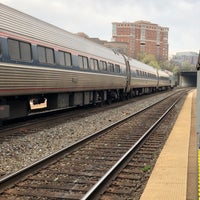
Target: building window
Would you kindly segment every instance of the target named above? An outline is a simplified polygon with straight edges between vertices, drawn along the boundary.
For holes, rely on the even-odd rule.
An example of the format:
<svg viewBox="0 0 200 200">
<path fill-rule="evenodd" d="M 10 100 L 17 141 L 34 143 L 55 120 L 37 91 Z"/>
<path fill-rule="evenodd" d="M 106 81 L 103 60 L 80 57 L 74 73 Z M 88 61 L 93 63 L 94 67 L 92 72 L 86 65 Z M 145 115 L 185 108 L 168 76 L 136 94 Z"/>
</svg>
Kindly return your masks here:
<svg viewBox="0 0 200 200">
<path fill-rule="evenodd" d="M 115 35 L 117 35 L 117 31 L 116 24 L 113 24 L 112 30 L 112 34 Z"/>
<path fill-rule="evenodd" d="M 160 30 L 158 29 L 156 33 L 156 43 L 160 45 Z"/>
<path fill-rule="evenodd" d="M 32 55 L 31 48 L 31 44 L 29 43 L 24 42 L 16 40 L 10 39 L 8 39 L 8 52 L 11 59 L 26 61 L 32 61 Z"/>
<path fill-rule="evenodd" d="M 144 42 L 146 39 L 145 31 L 145 27 L 142 27 L 141 30 L 141 35 L 140 36 L 141 42 Z"/>
</svg>

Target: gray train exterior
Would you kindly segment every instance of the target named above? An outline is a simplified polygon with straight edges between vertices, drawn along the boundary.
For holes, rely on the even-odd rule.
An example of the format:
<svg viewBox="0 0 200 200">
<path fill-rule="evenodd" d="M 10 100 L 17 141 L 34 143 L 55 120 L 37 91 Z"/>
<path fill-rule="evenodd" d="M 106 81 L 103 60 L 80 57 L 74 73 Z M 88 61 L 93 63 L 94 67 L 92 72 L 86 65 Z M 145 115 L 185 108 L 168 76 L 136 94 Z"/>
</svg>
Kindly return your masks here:
<svg viewBox="0 0 200 200">
<path fill-rule="evenodd" d="M 35 112 L 44 108 L 48 110 L 65 108 L 108 101 L 115 99 L 121 99 L 125 97 L 166 89 L 170 87 L 171 82 L 167 73 L 153 68 L 133 59 L 129 59 L 122 55 L 104 47 L 35 18 L 31 16 L 18 11 L 4 5 L 0 3 L 0 119 L 11 119 L 26 116 L 32 112 Z"/>
</svg>

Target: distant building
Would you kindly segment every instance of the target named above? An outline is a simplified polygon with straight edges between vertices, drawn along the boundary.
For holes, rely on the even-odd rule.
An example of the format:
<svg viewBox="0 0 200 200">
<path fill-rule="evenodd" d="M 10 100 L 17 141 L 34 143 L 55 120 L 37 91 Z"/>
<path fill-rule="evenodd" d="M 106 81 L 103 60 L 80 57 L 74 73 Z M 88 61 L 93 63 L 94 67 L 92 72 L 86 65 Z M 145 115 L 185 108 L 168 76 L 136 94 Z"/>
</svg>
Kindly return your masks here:
<svg viewBox="0 0 200 200">
<path fill-rule="evenodd" d="M 125 55 L 128 55 L 128 43 L 124 42 L 115 42 L 111 41 L 111 42 L 105 40 L 101 40 L 98 38 L 87 38 L 90 40 L 97 43 L 102 45 L 115 51 Z"/>
<path fill-rule="evenodd" d="M 117 22 L 113 22 L 112 25 L 112 35 L 113 41 L 118 42 L 126 42 L 128 45 L 128 56 L 135 58 L 141 53 L 151 54 L 155 55 L 156 58 L 162 60 L 167 60 L 168 58 L 168 34 L 169 28 L 160 26 L 147 21 L 138 21 L 134 22 L 123 22 L 121 23 Z"/>
<path fill-rule="evenodd" d="M 111 41 L 111 42 L 105 40 L 101 40 L 98 38 L 91 38 L 86 34 L 82 32 L 80 32 L 76 34 L 82 37 L 92 41 L 99 44 L 111 49 L 125 55 L 128 55 L 128 43 L 124 42 L 115 42 Z"/>
<path fill-rule="evenodd" d="M 89 36 L 83 32 L 79 32 L 75 34 L 77 35 L 84 38 L 89 39 Z"/>
<path fill-rule="evenodd" d="M 108 42 L 104 42 L 104 46 L 114 50 L 115 51 L 116 51 L 124 55 L 128 55 L 128 43 L 124 42 L 116 42 L 112 41 L 110 42 L 106 41 Z"/>
<path fill-rule="evenodd" d="M 101 40 L 98 38 L 87 38 L 90 40 L 101 45 L 104 45 L 104 43 L 108 42 L 105 40 Z"/>
<path fill-rule="evenodd" d="M 192 65 L 195 65 L 196 66 L 198 58 L 198 53 L 194 52 L 177 52 L 176 55 L 175 54 L 172 58 L 172 60 L 181 64 L 182 64 L 186 62 L 187 62 Z"/>
</svg>

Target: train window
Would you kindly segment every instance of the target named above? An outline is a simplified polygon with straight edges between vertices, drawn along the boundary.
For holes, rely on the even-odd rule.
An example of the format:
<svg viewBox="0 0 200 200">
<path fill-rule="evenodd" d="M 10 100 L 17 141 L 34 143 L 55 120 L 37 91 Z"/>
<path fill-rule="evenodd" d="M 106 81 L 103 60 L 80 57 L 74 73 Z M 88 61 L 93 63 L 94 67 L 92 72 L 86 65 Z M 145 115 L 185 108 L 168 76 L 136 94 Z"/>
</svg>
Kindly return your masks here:
<svg viewBox="0 0 200 200">
<path fill-rule="evenodd" d="M 64 52 L 60 51 L 58 52 L 59 60 L 59 64 L 63 66 L 65 66 L 65 61 Z"/>
<path fill-rule="evenodd" d="M 107 63 L 104 61 L 100 61 L 100 65 L 99 66 L 100 70 L 107 71 Z"/>
<path fill-rule="evenodd" d="M 2 51 L 1 40 L 0 42 L 0 57 L 2 53 Z"/>
<path fill-rule="evenodd" d="M 116 64 L 115 67 L 115 71 L 116 73 L 120 73 L 120 66 Z"/>
<path fill-rule="evenodd" d="M 107 71 L 107 62 L 103 62 L 104 64 L 104 71 Z"/>
<path fill-rule="evenodd" d="M 95 69 L 94 64 L 94 59 L 90 59 L 90 67 L 93 71 Z"/>
<path fill-rule="evenodd" d="M 40 63 L 46 63 L 53 64 L 55 63 L 54 50 L 50 48 L 47 48 L 42 46 L 38 46 L 38 59 Z"/>
<path fill-rule="evenodd" d="M 38 59 L 40 63 L 46 63 L 46 59 L 45 48 L 40 46 L 38 46 Z"/>
<path fill-rule="evenodd" d="M 79 60 L 79 66 L 80 68 L 84 68 L 83 60 L 82 56 L 78 56 Z"/>
<path fill-rule="evenodd" d="M 114 64 L 110 63 L 108 63 L 109 70 L 110 72 L 114 72 Z"/>
<path fill-rule="evenodd" d="M 71 66 L 72 64 L 71 58 L 71 54 L 66 52 L 61 51 L 57 52 L 59 53 L 59 64 L 63 66 Z"/>
<path fill-rule="evenodd" d="M 83 59 L 84 69 L 90 68 L 89 67 L 88 62 L 88 58 L 87 57 L 83 57 Z"/>
<path fill-rule="evenodd" d="M 46 59 L 47 63 L 52 64 L 56 63 L 55 62 L 54 53 L 53 49 L 47 48 L 46 49 Z"/>
<path fill-rule="evenodd" d="M 11 39 L 8 39 L 8 47 L 9 55 L 11 59 L 15 59 L 20 60 L 20 52 L 19 45 L 19 41 Z"/>
<path fill-rule="evenodd" d="M 20 43 L 20 49 L 21 55 L 21 59 L 25 61 L 31 61 L 32 60 L 31 49 L 31 45 L 29 43 L 21 42 Z"/>
<path fill-rule="evenodd" d="M 111 63 L 108 63 L 108 71 L 110 71 L 110 69 Z"/>
<path fill-rule="evenodd" d="M 79 62 L 80 68 L 82 68 L 87 69 L 89 65 L 88 64 L 88 58 L 83 56 L 79 56 Z"/>
<path fill-rule="evenodd" d="M 71 54 L 66 52 L 65 53 L 65 58 L 66 66 L 71 66 L 72 64 Z"/>
<path fill-rule="evenodd" d="M 95 65 L 95 69 L 98 70 L 99 70 L 99 65 L 98 60 L 94 60 Z"/>
<path fill-rule="evenodd" d="M 91 58 L 90 61 L 91 65 L 91 69 L 94 70 L 99 70 L 99 67 L 98 60 Z"/>
<path fill-rule="evenodd" d="M 31 61 L 32 59 L 31 44 L 26 42 L 18 41 L 19 40 L 8 39 L 8 49 L 10 58 L 13 59 L 27 61 Z"/>
<path fill-rule="evenodd" d="M 103 63 L 102 62 L 104 61 L 99 61 L 99 69 L 102 70 L 103 70 Z"/>
</svg>

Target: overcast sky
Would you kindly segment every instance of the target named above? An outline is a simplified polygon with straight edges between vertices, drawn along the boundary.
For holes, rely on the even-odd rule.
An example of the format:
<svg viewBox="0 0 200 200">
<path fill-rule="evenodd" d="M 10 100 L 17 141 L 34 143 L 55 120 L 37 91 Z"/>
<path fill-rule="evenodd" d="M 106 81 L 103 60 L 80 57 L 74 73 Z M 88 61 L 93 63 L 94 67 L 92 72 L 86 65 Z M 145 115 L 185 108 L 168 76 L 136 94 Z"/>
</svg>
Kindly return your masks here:
<svg viewBox="0 0 200 200">
<path fill-rule="evenodd" d="M 189 51 L 199 52 L 200 48 L 200 0 L 0 0 L 0 2 L 11 7 L 43 20 L 64 29 L 73 33 L 83 32 L 92 37 L 97 37 L 101 39 L 110 41 L 112 37 L 112 22 L 134 22 L 140 20 L 145 20 L 169 28 L 169 54 L 175 54 L 176 52 Z"/>
</svg>

